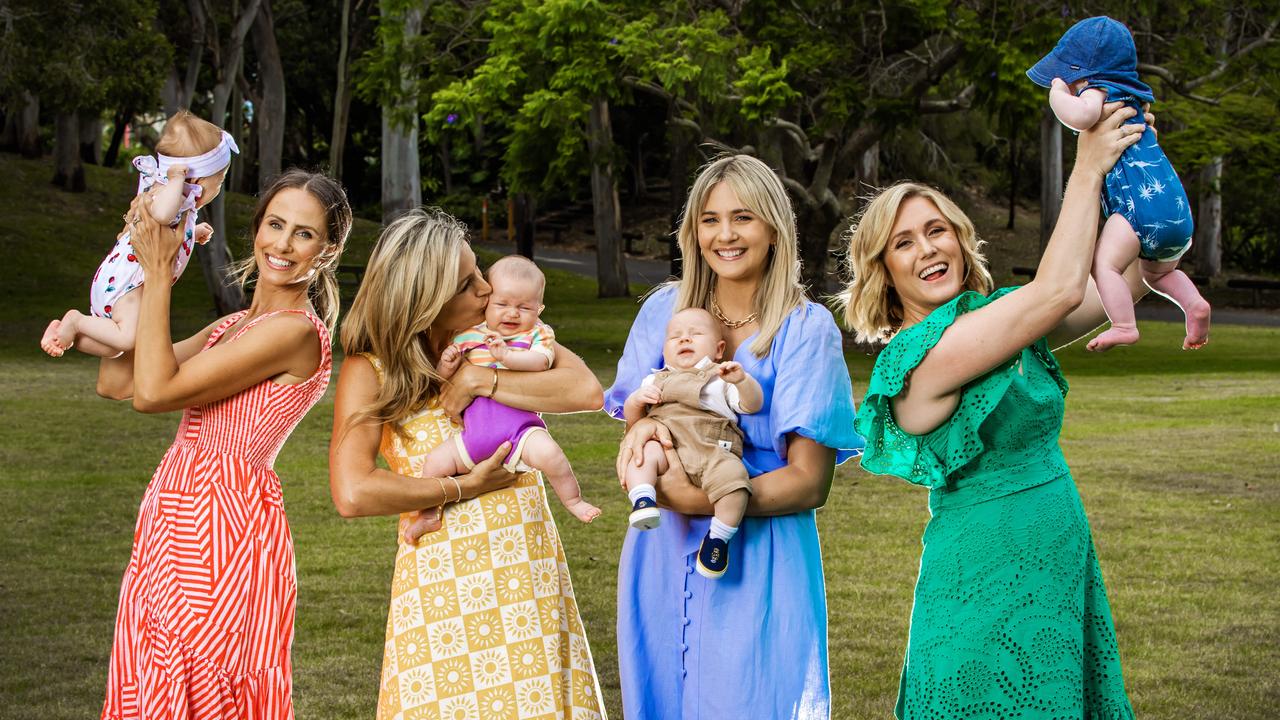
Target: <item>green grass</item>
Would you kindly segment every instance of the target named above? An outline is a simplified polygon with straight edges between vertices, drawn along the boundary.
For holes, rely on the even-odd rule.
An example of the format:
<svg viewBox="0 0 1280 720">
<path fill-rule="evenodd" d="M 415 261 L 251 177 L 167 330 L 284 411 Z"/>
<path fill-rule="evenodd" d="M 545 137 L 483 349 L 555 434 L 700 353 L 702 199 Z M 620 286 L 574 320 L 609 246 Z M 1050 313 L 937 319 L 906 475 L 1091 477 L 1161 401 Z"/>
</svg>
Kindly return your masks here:
<svg viewBox="0 0 1280 720">
<path fill-rule="evenodd" d="M 1171 324 L 1145 323 L 1142 344 L 1094 358 L 1075 348 L 1060 354 L 1072 384 L 1063 442 L 1090 516 L 1113 607 L 1130 695 L 1141 718 L 1258 718 L 1280 705 L 1280 490 L 1276 471 L 1280 441 L 1280 329 L 1217 327 L 1205 352 L 1177 351 L 1182 330 Z M 84 304 L 89 277 L 111 239 L 131 188 L 126 174 L 89 168 L 90 194 L 73 198 L 46 188 L 48 165 L 2 156 L 0 244 L 11 269 L 0 310 L 0 504 L 9 516 L 0 544 L 0 689 L 9 718 L 83 718 L 98 712 L 102 698 L 117 596 L 141 494 L 176 426 L 177 415 L 145 416 L 93 396 L 94 363 L 80 356 L 50 361 L 36 347 L 43 324 L 72 304 Z M 342 521 L 330 504 L 325 461 L 332 406 L 332 390 L 295 432 L 277 462 L 297 552 L 299 599 L 294 657 L 295 697 L 299 718 L 371 718 L 375 705 L 394 549 L 394 522 L 389 518 Z M 921 531 L 927 519 L 925 492 L 898 481 L 867 475 L 851 463 L 839 469 L 830 501 L 819 515 L 828 585 L 832 685 L 836 718 L 881 718 L 891 713 L 906 634 Z M 599 414 L 549 417 L 549 423 L 576 465 L 587 497 L 605 510 L 603 519 L 583 527 L 553 502 L 610 714 L 621 718 L 613 626 L 617 561 L 627 508 L 611 469 L 620 427 Z M 592 281 L 552 272 L 546 316 L 564 342 L 583 355 L 607 383 L 638 303 L 595 300 Z M 188 331 L 206 322 L 208 305 L 198 268 L 191 268 L 176 294 L 175 326 Z M 864 391 L 872 360 L 849 356 L 856 394 Z M 352 246 L 360 257 L 377 228 L 361 223 Z M 251 201 L 232 196 L 231 216 L 242 229 Z"/>
</svg>

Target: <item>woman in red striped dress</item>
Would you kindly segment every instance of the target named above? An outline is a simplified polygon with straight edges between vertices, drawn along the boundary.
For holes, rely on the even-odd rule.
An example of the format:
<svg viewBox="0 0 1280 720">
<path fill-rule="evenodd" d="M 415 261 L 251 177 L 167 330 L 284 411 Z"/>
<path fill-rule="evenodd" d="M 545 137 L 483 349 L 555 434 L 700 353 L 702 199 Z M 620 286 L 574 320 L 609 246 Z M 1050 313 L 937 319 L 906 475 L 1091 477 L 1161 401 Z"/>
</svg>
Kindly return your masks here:
<svg viewBox="0 0 1280 720">
<path fill-rule="evenodd" d="M 323 176 L 295 170 L 282 175 L 263 193 L 253 219 L 253 256 L 243 269 L 258 276 L 250 308 L 220 319 L 192 337 L 174 344 L 170 339 L 168 282 L 145 284 L 134 356 L 102 361 L 99 394 L 120 399 L 132 397 L 135 409 L 144 412 L 184 411 L 175 441 L 163 458 L 144 494 L 129 563 L 122 584 L 102 718 L 251 718 L 269 720 L 292 717 L 290 656 L 296 595 L 294 557 L 273 460 L 294 427 L 325 391 L 331 370 L 330 334 L 338 313 L 334 270 L 351 225 L 351 212 L 340 184 Z M 153 221 L 141 195 L 130 212 L 134 249 L 148 277 L 163 274 L 180 244 L 172 232 Z"/>
</svg>

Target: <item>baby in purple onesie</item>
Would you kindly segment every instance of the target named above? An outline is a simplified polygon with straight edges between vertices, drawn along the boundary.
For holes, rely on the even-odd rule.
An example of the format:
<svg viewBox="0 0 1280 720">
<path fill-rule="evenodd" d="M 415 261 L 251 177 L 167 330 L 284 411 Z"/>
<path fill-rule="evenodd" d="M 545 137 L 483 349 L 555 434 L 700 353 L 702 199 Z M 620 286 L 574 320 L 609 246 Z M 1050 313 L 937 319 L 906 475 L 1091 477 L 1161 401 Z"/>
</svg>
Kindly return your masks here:
<svg viewBox="0 0 1280 720">
<path fill-rule="evenodd" d="M 512 255 L 496 261 L 487 274 L 492 290 L 485 313 L 485 323 L 458 334 L 441 355 L 438 371 L 447 381 L 458 369 L 463 361 L 486 367 L 524 371 L 546 371 L 554 361 L 553 330 L 539 321 L 546 279 L 534 263 L 523 257 Z M 422 473 L 424 477 L 446 477 L 469 471 L 479 461 L 492 456 L 503 442 L 511 442 L 511 450 L 503 464 L 511 472 L 541 471 L 565 507 L 582 522 L 590 522 L 600 515 L 600 510 L 584 500 L 569 461 L 537 413 L 513 408 L 486 397 L 476 397 L 463 413 L 463 429 L 453 440 L 444 442 L 427 455 Z M 439 526 L 439 507 L 421 513 L 405 532 L 406 540 L 411 543 Z"/>
</svg>

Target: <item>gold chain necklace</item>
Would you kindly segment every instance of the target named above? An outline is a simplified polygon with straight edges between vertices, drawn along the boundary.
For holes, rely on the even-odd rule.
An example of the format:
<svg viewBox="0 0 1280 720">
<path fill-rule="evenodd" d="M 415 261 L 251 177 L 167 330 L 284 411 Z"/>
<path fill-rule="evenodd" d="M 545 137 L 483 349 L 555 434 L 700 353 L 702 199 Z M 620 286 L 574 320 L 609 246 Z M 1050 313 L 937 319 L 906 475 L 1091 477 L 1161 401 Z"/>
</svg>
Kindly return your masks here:
<svg viewBox="0 0 1280 720">
<path fill-rule="evenodd" d="M 710 297 L 712 312 L 717 319 L 725 326 L 730 329 L 737 329 L 756 321 L 758 316 L 758 312 L 753 312 L 743 319 L 734 321 L 728 319 L 724 314 L 718 304 L 715 292 L 713 291 Z"/>
</svg>

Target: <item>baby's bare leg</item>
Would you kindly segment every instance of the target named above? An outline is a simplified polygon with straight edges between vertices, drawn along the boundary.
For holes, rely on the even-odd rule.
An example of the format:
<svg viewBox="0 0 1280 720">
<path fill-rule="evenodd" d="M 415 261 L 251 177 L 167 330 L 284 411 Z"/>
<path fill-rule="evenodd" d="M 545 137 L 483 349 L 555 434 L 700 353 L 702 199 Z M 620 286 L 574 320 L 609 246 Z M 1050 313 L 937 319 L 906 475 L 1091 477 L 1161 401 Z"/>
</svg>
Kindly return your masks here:
<svg viewBox="0 0 1280 720">
<path fill-rule="evenodd" d="M 1140 264 L 1144 280 L 1149 287 L 1175 302 L 1184 312 L 1186 333 L 1182 349 L 1199 349 L 1207 343 L 1210 324 L 1211 309 L 1209 304 L 1198 291 L 1189 277 L 1178 268 L 1178 261 L 1156 262 L 1143 260 Z"/>
<path fill-rule="evenodd" d="M 1139 334 L 1137 329 L 1132 294 L 1122 272 L 1138 257 L 1140 247 L 1137 235 L 1124 217 L 1114 213 L 1107 220 L 1099 237 L 1095 251 L 1092 272 L 1100 298 L 1111 324 L 1110 328 L 1091 340 L 1086 346 L 1088 351 L 1104 351 L 1118 345 L 1130 345 L 1138 342 Z"/>
<path fill-rule="evenodd" d="M 590 522 L 601 514 L 599 508 L 585 501 L 581 496 L 580 488 L 569 462 L 562 449 L 546 431 L 534 431 L 527 436 L 521 454 L 521 460 L 526 464 L 542 472 L 564 506 L 578 519 L 583 522 Z"/>
<path fill-rule="evenodd" d="M 140 289 L 125 294 L 112 309 L 112 318 L 103 318 L 86 315 L 74 309 L 68 311 L 61 320 L 50 323 L 41 344 L 45 351 L 56 357 L 72 346 L 84 353 L 98 357 L 114 357 L 134 348 L 140 307 Z M 55 352 L 50 349 L 61 348 L 60 352 Z M 51 333 L 56 337 L 50 342 Z"/>
<path fill-rule="evenodd" d="M 714 515 L 715 519 L 728 526 L 735 528 L 739 526 L 745 514 L 750 496 L 746 489 L 739 489 L 726 494 L 714 503 Z"/>
<path fill-rule="evenodd" d="M 624 483 L 633 506 L 628 522 L 633 527 L 640 530 L 647 530 L 659 527 L 661 520 L 661 516 L 656 503 L 656 492 L 655 485 L 657 477 L 668 470 L 669 465 L 662 445 L 655 440 L 649 440 L 643 445 L 641 464 L 637 466 L 631 462 L 627 463 L 624 479 Z"/>
<path fill-rule="evenodd" d="M 430 452 L 425 459 L 421 477 L 445 478 L 467 471 L 453 439 L 449 439 L 439 445 Z M 404 533 L 404 539 L 406 543 L 413 545 L 425 534 L 439 530 L 442 525 L 442 506 L 414 512 L 414 518 Z M 443 480 L 446 497 L 453 488 L 453 481 Z"/>
</svg>

